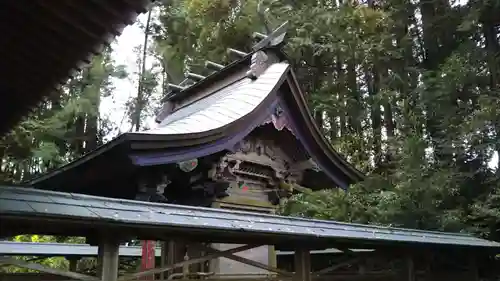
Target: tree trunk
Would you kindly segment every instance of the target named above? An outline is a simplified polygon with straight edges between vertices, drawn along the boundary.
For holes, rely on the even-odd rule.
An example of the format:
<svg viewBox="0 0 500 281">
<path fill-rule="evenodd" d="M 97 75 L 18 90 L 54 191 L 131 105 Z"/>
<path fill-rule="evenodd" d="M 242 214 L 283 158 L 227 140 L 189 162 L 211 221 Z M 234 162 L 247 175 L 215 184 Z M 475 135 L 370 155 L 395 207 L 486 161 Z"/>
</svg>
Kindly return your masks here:
<svg viewBox="0 0 500 281">
<path fill-rule="evenodd" d="M 379 75 L 375 65 L 372 70 L 368 65 L 365 65 L 365 72 L 364 76 L 370 98 L 370 114 L 372 130 L 372 149 L 373 151 L 375 168 L 379 167 L 382 162 L 382 140 L 381 115 L 380 104 L 377 99 L 377 95 L 379 91 L 380 83 Z M 373 62 L 374 65 L 378 62 Z"/>
<path fill-rule="evenodd" d="M 348 109 L 350 130 L 355 133 L 359 135 L 361 134 L 361 102 L 358 88 L 357 83 L 357 77 L 355 59 L 355 55 L 353 52 L 352 56 L 354 56 L 348 60 L 347 65 L 347 76 L 348 90 L 350 94 L 350 98 L 348 100 Z"/>
<path fill-rule="evenodd" d="M 341 107 L 339 111 L 339 133 L 341 138 L 344 135 L 348 134 L 346 127 L 347 122 L 346 121 L 346 110 L 344 104 L 345 99 L 346 101 L 345 92 L 345 85 L 344 83 L 345 79 L 345 75 L 344 71 L 342 67 L 341 55 L 337 53 L 336 60 L 336 65 L 335 65 L 337 76 L 337 80 L 336 87 L 338 95 L 338 107 Z"/>
<path fill-rule="evenodd" d="M 135 131 L 139 131 L 141 126 L 141 119 L 142 111 L 144 106 L 143 95 L 144 82 L 145 78 L 144 76 L 146 71 L 146 62 L 148 46 L 149 32 L 151 21 L 152 12 L 153 8 L 151 7 L 149 10 L 144 31 L 144 37 L 142 57 L 141 64 L 141 69 L 138 86 L 137 97 L 135 108 L 135 112 L 133 122 L 134 127 L 135 125 Z"/>
<path fill-rule="evenodd" d="M 100 115 L 99 113 L 100 99 L 100 85 L 97 85 L 98 88 L 96 89 L 98 92 L 93 103 L 95 110 L 96 114 L 92 116 L 87 113 L 86 139 L 85 152 L 89 152 L 94 150 L 98 147 L 99 137 L 99 130 L 98 123 Z"/>
<path fill-rule="evenodd" d="M 499 71 L 500 55 L 500 44 L 498 40 L 498 34 L 496 29 L 494 25 L 489 23 L 483 23 L 483 32 L 485 39 L 485 47 L 487 55 L 487 61 L 489 70 L 490 78 L 490 83 L 489 87 L 492 92 L 496 90 L 500 87 L 500 75 Z M 496 173 L 500 176 L 500 117 L 496 116 L 493 121 L 495 128 L 496 137 L 495 140 L 495 150 L 499 156 L 497 162 L 497 168 Z"/>
</svg>

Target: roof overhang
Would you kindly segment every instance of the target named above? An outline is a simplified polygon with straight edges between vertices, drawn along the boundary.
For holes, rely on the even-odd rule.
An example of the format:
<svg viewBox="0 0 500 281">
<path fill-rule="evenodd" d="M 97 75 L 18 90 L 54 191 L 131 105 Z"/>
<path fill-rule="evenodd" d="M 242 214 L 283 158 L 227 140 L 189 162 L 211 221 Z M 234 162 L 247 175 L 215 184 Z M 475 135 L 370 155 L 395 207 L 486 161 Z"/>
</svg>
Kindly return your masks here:
<svg viewBox="0 0 500 281">
<path fill-rule="evenodd" d="M 56 1 L 34 0 L 27 1 L 11 0 L 2 0 L 0 4 L 0 17 L 5 23 L 1 25 L 2 43 L 0 47 L 0 71 L 2 75 L 0 86 L 0 111 L 3 117 L 0 121 L 0 134 L 4 134 L 23 116 L 33 107 L 45 97 L 51 94 L 59 85 L 63 84 L 84 65 L 89 63 L 92 55 L 100 53 L 125 26 L 133 23 L 138 14 L 146 11 L 146 7 L 152 0 L 124 0 L 102 1 L 96 0 L 74 1 Z"/>
<path fill-rule="evenodd" d="M 377 249 L 391 247 L 410 248 L 479 250 L 483 253 L 496 253 L 500 247 L 499 243 L 463 234 L 437 232 L 345 223 L 330 221 L 288 217 L 214 208 L 206 208 L 154 203 L 131 200 L 123 200 L 77 194 L 43 191 L 30 188 L 0 187 L 0 219 L 2 223 L 0 235 L 8 236 L 25 233 L 73 236 L 85 236 L 104 232 L 109 233 L 142 239 L 180 238 L 199 242 L 240 243 L 260 243 L 280 245 L 295 245 L 303 243 L 312 249 L 317 248 L 323 249 L 333 247 L 367 249 Z"/>
</svg>

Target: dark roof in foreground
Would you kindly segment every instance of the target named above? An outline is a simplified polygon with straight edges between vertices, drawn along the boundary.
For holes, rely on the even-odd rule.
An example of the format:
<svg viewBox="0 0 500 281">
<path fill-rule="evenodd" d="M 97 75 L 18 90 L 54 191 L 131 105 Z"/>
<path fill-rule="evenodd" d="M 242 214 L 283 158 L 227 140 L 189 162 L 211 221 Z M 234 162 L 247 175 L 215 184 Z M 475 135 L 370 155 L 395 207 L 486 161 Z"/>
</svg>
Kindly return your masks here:
<svg viewBox="0 0 500 281">
<path fill-rule="evenodd" d="M 102 232 L 135 235 L 143 239 L 158 239 L 166 237 L 177 237 L 188 238 L 210 242 L 279 244 L 299 243 L 326 248 L 338 245 L 375 248 L 385 246 L 398 247 L 414 246 L 423 247 L 462 247 L 474 249 L 485 249 L 500 250 L 500 244 L 464 234 L 443 233 L 344 223 L 233 211 L 229 211 L 213 208 L 206 208 L 113 199 L 16 187 L 0 187 L 0 218 L 2 225 L 0 232 L 2 236 L 23 233 L 31 233 L 61 235 L 81 235 Z"/>
<path fill-rule="evenodd" d="M 138 13 L 144 12 L 149 0 L 115 0 L 109 1 L 95 0 L 73 1 L 21 0 L 1 0 L 0 5 L 0 18 L 4 21 L 0 26 L 0 32 L 2 39 L 0 46 L 0 71 L 2 75 L 0 86 L 0 111 L 2 115 L 0 122 L 0 135 L 10 129 L 13 125 L 45 96 L 49 95 L 52 89 L 65 82 L 71 74 L 72 70 L 76 70 L 90 61 L 91 55 L 101 52 L 103 46 L 107 44 L 120 33 L 125 26 L 133 23 Z"/>
</svg>

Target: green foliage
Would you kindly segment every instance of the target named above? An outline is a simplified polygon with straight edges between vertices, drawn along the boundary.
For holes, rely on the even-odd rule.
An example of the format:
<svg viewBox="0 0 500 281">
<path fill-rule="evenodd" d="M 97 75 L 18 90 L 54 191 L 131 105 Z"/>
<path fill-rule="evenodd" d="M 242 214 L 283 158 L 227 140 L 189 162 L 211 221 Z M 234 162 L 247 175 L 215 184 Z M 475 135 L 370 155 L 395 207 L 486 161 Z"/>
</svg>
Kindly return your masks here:
<svg viewBox="0 0 500 281">
<path fill-rule="evenodd" d="M 84 243 L 85 239 L 81 237 L 68 237 L 66 238 L 50 236 L 30 235 L 19 235 L 14 237 L 13 237 L 12 241 L 19 242 L 46 243 L 56 243 L 54 242 L 63 243 L 75 243 L 77 244 Z M 25 256 L 16 258 L 27 261 L 31 261 L 36 260 L 38 263 L 48 267 L 69 270 L 69 262 L 63 257 L 44 257 Z M 0 268 L 0 272 L 12 273 L 16 273 L 37 272 L 32 270 L 20 268 L 13 266 L 5 266 Z"/>
<path fill-rule="evenodd" d="M 367 180 L 350 188 L 348 192 L 329 190 L 297 195 L 288 200 L 280 209 L 283 214 L 447 231 L 467 231 L 498 240 L 498 168 L 489 166 L 492 156 L 500 151 L 498 99 L 499 90 L 498 53 L 500 49 L 498 40 L 484 43 L 483 38 L 497 38 L 499 32 L 478 16 L 481 9 L 475 2 L 469 6 L 456 6 L 419 2 L 412 4 L 406 1 L 388 0 L 369 2 L 368 6 L 351 2 L 339 5 L 329 1 L 291 1 L 286 6 L 276 0 L 271 6 L 272 15 L 280 20 L 289 19 L 292 25 L 287 51 L 295 62 L 299 78 L 309 96 L 311 106 L 315 112 L 322 112 L 321 125 L 335 148 L 345 155 L 352 163 L 369 174 Z M 442 11 L 439 17 L 426 9 L 434 6 Z M 421 21 L 414 20 L 417 15 L 422 17 Z"/>
<path fill-rule="evenodd" d="M 497 161 L 491 167 L 491 158 L 500 152 L 500 44 L 498 40 L 498 7 L 492 2 L 470 1 L 465 5 L 452 5 L 447 1 L 413 1 L 393 0 L 369 1 L 365 4 L 354 1 L 279 1 L 261 1 L 267 11 L 266 24 L 274 28 L 287 19 L 291 24 L 285 49 L 295 69 L 317 123 L 334 147 L 354 165 L 368 174 L 368 178 L 345 192 L 335 189 L 295 195 L 281 205 L 282 214 L 355 222 L 438 230 L 466 231 L 499 240 L 499 192 L 500 172 Z M 181 83 L 186 71 L 209 74 L 202 64 L 206 59 L 225 64 L 229 61 L 225 51 L 228 47 L 249 51 L 253 31 L 264 31 L 264 23 L 257 13 L 258 0 L 240 1 L 173 0 L 157 2 L 159 15 L 153 22 L 151 32 L 154 44 L 145 51 L 158 61 L 131 79 L 142 82 L 138 97 L 127 104 L 129 114 L 139 107 L 147 116 L 156 110 L 156 92 L 161 85 L 161 96 L 168 93 L 168 83 Z M 93 64 L 43 104 L 0 142 L 2 179 L 15 182 L 34 174 L 65 163 L 96 145 L 90 138 L 101 141 L 106 122 L 100 119 L 98 108 L 100 98 L 113 92 L 109 77 L 122 78 L 126 76 L 122 68 L 114 66 L 107 53 L 94 59 Z M 146 58 L 138 54 L 138 66 Z"/>
<path fill-rule="evenodd" d="M 75 76 L 69 80 L 67 84 L 56 91 L 8 134 L 0 139 L 0 182 L 19 182 L 27 179 L 34 175 L 59 166 L 95 148 L 102 143 L 102 136 L 107 134 L 105 126 L 99 126 L 106 123 L 99 111 L 101 97 L 109 96 L 113 89 L 111 81 L 112 78 L 120 79 L 126 76 L 123 66 L 116 66 L 110 57 L 111 50 L 107 49 L 102 55 L 94 57 L 92 63 Z"/>
</svg>

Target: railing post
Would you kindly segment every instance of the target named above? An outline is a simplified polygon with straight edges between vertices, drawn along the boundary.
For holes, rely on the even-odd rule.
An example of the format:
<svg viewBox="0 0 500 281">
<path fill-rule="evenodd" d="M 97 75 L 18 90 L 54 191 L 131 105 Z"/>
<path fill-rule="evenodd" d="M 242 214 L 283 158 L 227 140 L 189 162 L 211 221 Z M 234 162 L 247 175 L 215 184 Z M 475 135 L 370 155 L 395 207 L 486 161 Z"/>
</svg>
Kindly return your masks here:
<svg viewBox="0 0 500 281">
<path fill-rule="evenodd" d="M 68 260 L 69 264 L 69 271 L 74 272 L 78 271 L 77 270 L 78 265 L 79 257 L 67 257 L 69 258 L 65 258 Z"/>
<path fill-rule="evenodd" d="M 119 252 L 119 248 L 120 242 L 116 239 L 112 239 L 109 237 L 104 237 L 100 239 L 98 251 L 99 256 L 98 257 L 99 271 L 98 269 L 99 275 L 102 281 L 116 281 L 118 278 Z"/>
<path fill-rule="evenodd" d="M 415 272 L 414 265 L 413 257 L 409 255 L 406 255 L 402 257 L 402 266 L 401 270 L 399 274 L 399 279 L 403 281 L 414 281 L 416 280 L 415 276 Z"/>
<path fill-rule="evenodd" d="M 170 242 L 168 241 L 162 241 L 160 245 L 161 245 L 161 254 L 160 267 L 163 267 L 170 263 L 168 263 L 168 256 L 170 248 L 170 246 L 169 248 Z M 168 276 L 168 272 L 161 272 L 160 275 L 160 280 L 166 280 Z"/>
<path fill-rule="evenodd" d="M 469 267 L 470 281 L 478 281 L 479 279 L 479 275 L 478 268 L 476 260 L 477 256 L 475 254 L 471 254 L 469 260 Z"/>
<path fill-rule="evenodd" d="M 311 270 L 310 249 L 298 248 L 296 249 L 295 250 L 295 272 L 294 276 L 293 281 L 310 281 L 312 280 L 311 275 Z"/>
</svg>

